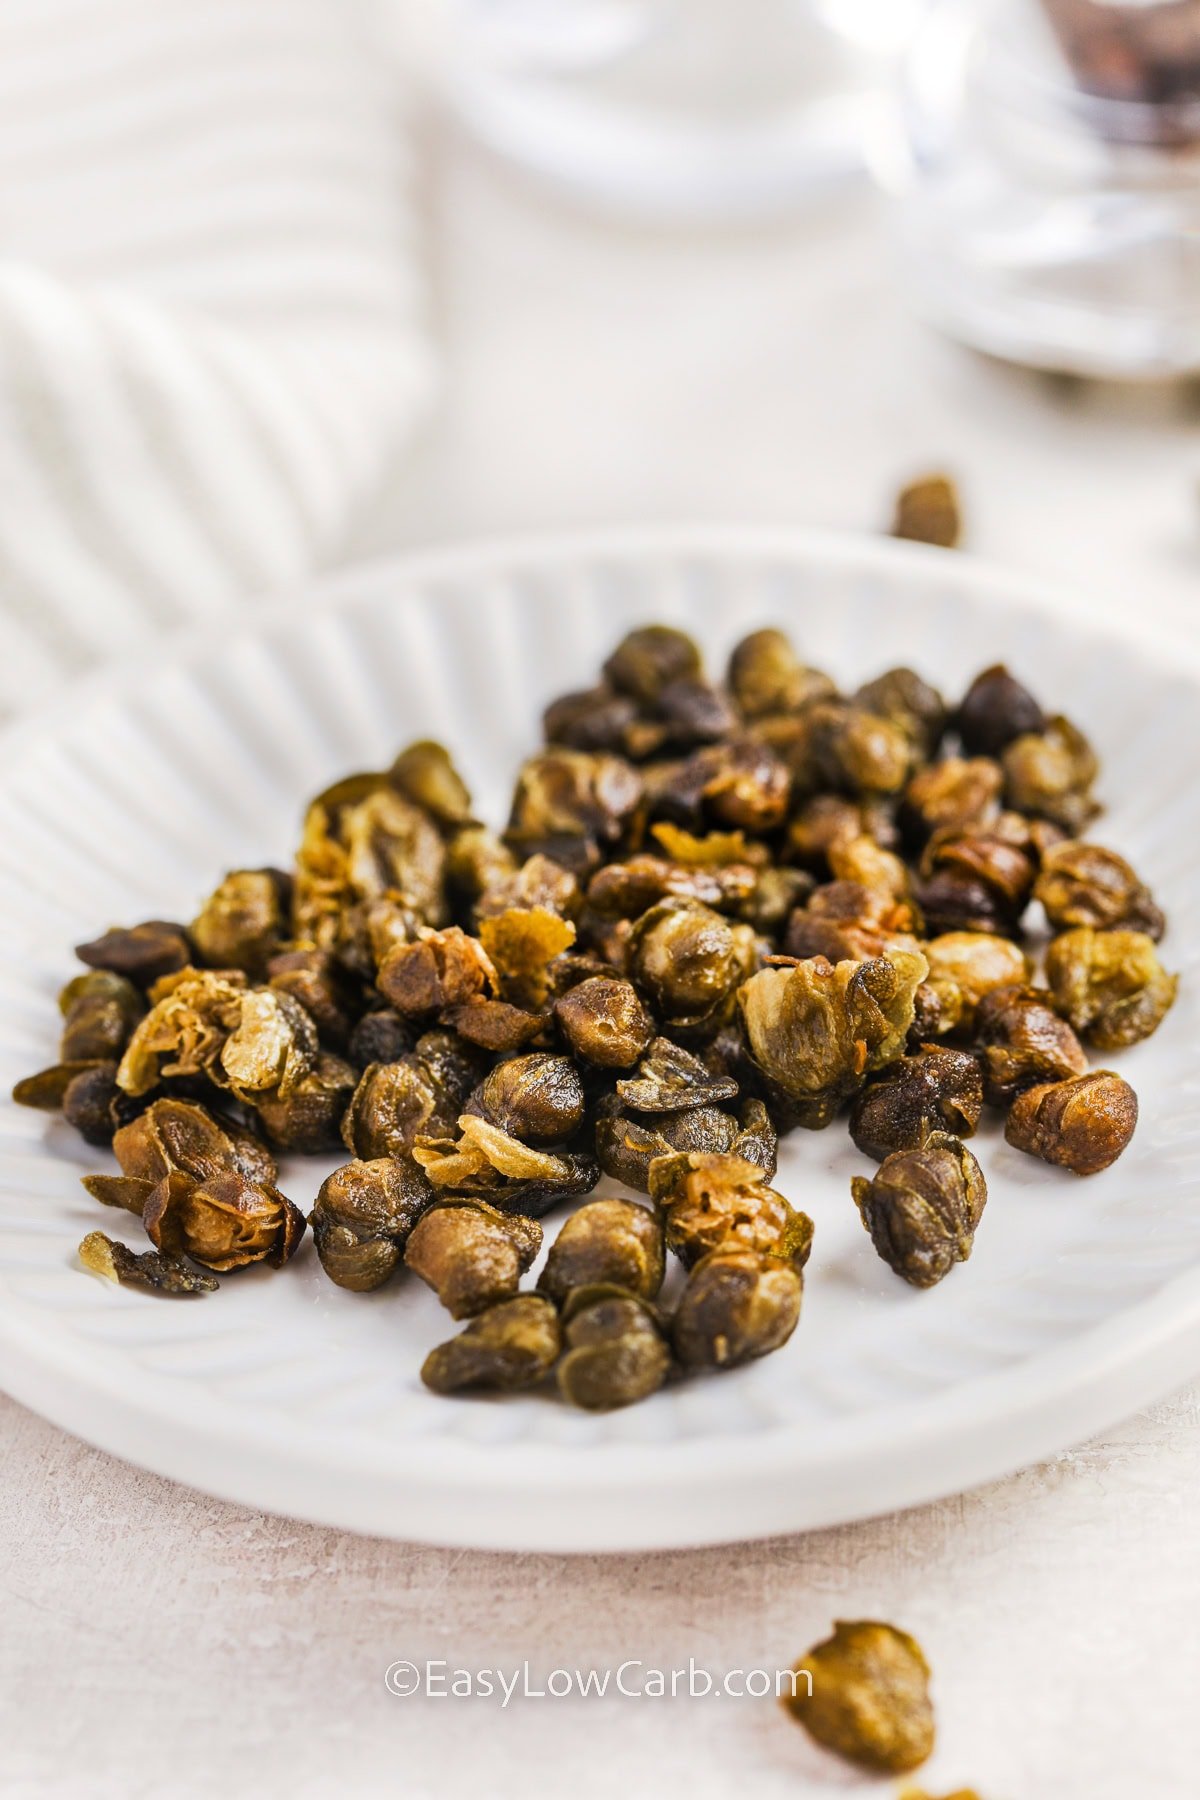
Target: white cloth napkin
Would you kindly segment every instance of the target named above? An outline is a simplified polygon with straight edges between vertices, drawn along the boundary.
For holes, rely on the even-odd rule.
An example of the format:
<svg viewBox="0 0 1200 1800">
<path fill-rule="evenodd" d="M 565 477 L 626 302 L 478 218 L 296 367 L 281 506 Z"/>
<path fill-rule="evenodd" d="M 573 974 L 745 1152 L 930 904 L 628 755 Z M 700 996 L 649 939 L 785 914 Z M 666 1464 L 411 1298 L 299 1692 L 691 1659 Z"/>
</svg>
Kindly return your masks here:
<svg viewBox="0 0 1200 1800">
<path fill-rule="evenodd" d="M 417 422 L 432 389 L 432 359 L 422 326 L 423 295 L 407 189 L 406 141 L 386 73 L 359 35 L 355 0 L 0 0 L 0 706 L 11 707 L 140 636 L 274 586 L 333 554 L 353 512 Z"/>
</svg>

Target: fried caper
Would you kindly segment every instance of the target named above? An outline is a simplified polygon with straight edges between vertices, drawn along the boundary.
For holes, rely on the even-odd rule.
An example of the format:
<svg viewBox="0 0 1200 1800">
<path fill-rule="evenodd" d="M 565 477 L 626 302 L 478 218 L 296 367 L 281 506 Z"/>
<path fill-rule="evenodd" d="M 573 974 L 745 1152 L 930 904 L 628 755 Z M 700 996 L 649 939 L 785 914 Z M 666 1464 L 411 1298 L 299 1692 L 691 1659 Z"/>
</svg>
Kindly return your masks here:
<svg viewBox="0 0 1200 1800">
<path fill-rule="evenodd" d="M 1001 754 L 1006 804 L 1016 811 L 1049 821 L 1076 835 L 1100 810 L 1091 792 L 1100 765 L 1089 742 L 1068 720 L 1061 716 L 1050 719 L 1042 731 L 1024 734 L 1014 739 Z"/>
<path fill-rule="evenodd" d="M 586 1203 L 565 1222 L 551 1246 L 537 1288 L 555 1301 L 562 1302 L 571 1289 L 598 1283 L 614 1283 L 647 1300 L 653 1300 L 661 1287 L 665 1270 L 663 1222 L 643 1206 L 619 1198 L 605 1198 Z"/>
<path fill-rule="evenodd" d="M 1135 1131 L 1138 1115 L 1137 1096 L 1127 1082 L 1113 1071 L 1099 1070 L 1027 1089 L 1014 1100 L 1006 1120 L 1005 1139 L 1016 1148 L 1084 1177 L 1109 1167 L 1125 1150 Z"/>
<path fill-rule="evenodd" d="M 583 1121 L 585 1102 L 583 1085 L 576 1067 L 570 1058 L 546 1053 L 535 1053 L 501 1062 L 485 1079 L 467 1105 L 468 1112 L 474 1112 L 523 1143 L 531 1145 L 559 1144 L 573 1136 Z"/>
<path fill-rule="evenodd" d="M 1073 1027 L 1048 1004 L 1049 994 L 1020 984 L 995 988 L 980 1001 L 975 1014 L 974 1034 L 983 1071 L 986 1099 L 990 1105 L 1005 1106 L 1026 1087 L 1067 1079 L 1086 1070 L 1086 1058 Z"/>
<path fill-rule="evenodd" d="M 728 1248 L 712 1252 L 694 1265 L 672 1320 L 672 1345 L 679 1364 L 686 1370 L 733 1368 L 776 1351 L 790 1338 L 798 1322 L 802 1295 L 802 1276 L 792 1264 L 749 1248 Z"/>
<path fill-rule="evenodd" d="M 702 1106 L 711 1106 L 737 1095 L 738 1082 L 728 1075 L 714 1071 L 700 1058 L 664 1037 L 655 1038 L 635 1074 L 616 1081 L 616 1092 L 627 1108 L 640 1113 L 666 1113 Z"/>
<path fill-rule="evenodd" d="M 332 1172 L 321 1185 L 310 1219 L 315 1247 L 326 1274 L 339 1286 L 358 1292 L 373 1291 L 388 1279 L 398 1265 L 412 1228 L 433 1197 L 431 1185 L 413 1162 L 404 1158 L 387 1157 L 366 1161 L 353 1161 Z"/>
<path fill-rule="evenodd" d="M 126 977 L 141 989 L 148 989 L 163 977 L 183 969 L 192 962 L 193 954 L 185 927 L 172 921 L 151 920 L 128 928 L 114 927 L 95 940 L 76 946 L 75 953 L 80 960 L 92 968 L 108 970 Z"/>
<path fill-rule="evenodd" d="M 405 1265 L 430 1287 L 455 1320 L 470 1317 L 516 1294 L 521 1275 L 530 1267 L 541 1246 L 542 1230 L 535 1220 L 504 1214 L 482 1200 L 449 1200 L 436 1202 L 421 1214 L 409 1233 L 404 1250 Z"/>
<path fill-rule="evenodd" d="M 987 1198 L 986 1182 L 974 1156 L 954 1135 L 933 1131 L 920 1148 L 900 1150 L 886 1156 L 873 1178 L 853 1177 L 852 1195 L 878 1254 L 899 1275 L 913 1286 L 927 1289 L 943 1279 L 953 1266 L 968 1259 Z"/>
<path fill-rule="evenodd" d="M 279 1149 L 302 1154 L 315 1154 L 338 1148 L 341 1124 L 358 1083 L 358 1072 L 350 1063 L 330 1052 L 320 1051 L 312 1068 L 285 1092 L 268 1090 L 255 1097 L 255 1110 L 269 1141 Z"/>
<path fill-rule="evenodd" d="M 684 632 L 672 627 L 655 625 L 633 629 L 621 641 L 604 664 L 603 671 L 611 687 L 645 705 L 658 703 L 665 686 L 682 678 L 696 678 L 702 674 L 702 660 L 696 643 Z"/>
<path fill-rule="evenodd" d="M 566 1296 L 562 1309 L 563 1353 L 555 1374 L 561 1396 L 571 1404 L 591 1412 L 612 1410 L 639 1402 L 659 1390 L 668 1376 L 672 1357 L 658 1315 L 642 1296 L 610 1281 L 579 1286 Z"/>
<path fill-rule="evenodd" d="M 292 1256 L 307 1227 L 302 1213 L 271 1184 L 253 1181 L 234 1171 L 221 1172 L 199 1181 L 177 1169 L 152 1189 L 143 1211 L 143 1223 L 155 1247 L 171 1255 L 183 1254 L 220 1273 L 262 1261 L 278 1268 Z"/>
<path fill-rule="evenodd" d="M 983 1082 L 978 1061 L 970 1054 L 951 1048 L 928 1046 L 914 1054 L 904 1056 L 883 1070 L 855 1099 L 850 1116 L 850 1134 L 859 1150 L 881 1162 L 894 1151 L 921 1148 L 933 1132 L 948 1132 L 959 1138 L 972 1136 L 978 1124 L 983 1105 Z"/>
<path fill-rule="evenodd" d="M 215 1279 L 189 1267 L 181 1258 L 153 1250 L 138 1254 L 99 1231 L 93 1231 L 84 1238 L 78 1248 L 79 1260 L 88 1270 L 120 1285 L 137 1286 L 170 1295 L 178 1295 L 216 1291 L 219 1285 Z"/>
<path fill-rule="evenodd" d="M 135 986 L 123 976 L 104 970 L 96 970 L 75 977 L 64 987 L 58 999 L 64 1025 L 60 1041 L 60 1058 L 63 1063 L 108 1060 L 120 1057 L 145 1009 L 142 997 Z"/>
<path fill-rule="evenodd" d="M 847 1760 L 876 1774 L 900 1774 L 916 1768 L 932 1754 L 935 1738 L 934 1718 L 928 1691 L 930 1669 L 921 1648 L 910 1635 L 884 1622 L 837 1620 L 832 1636 L 811 1648 L 795 1667 L 801 1679 L 784 1705 L 818 1743 Z"/>
<path fill-rule="evenodd" d="M 934 754 L 946 729 L 948 710 L 941 694 L 912 669 L 897 666 L 859 688 L 854 697 L 856 704 L 871 714 L 887 719 L 900 727 L 922 757 L 927 760 Z"/>
<path fill-rule="evenodd" d="M 689 1268 L 713 1251 L 745 1247 L 777 1258 L 800 1270 L 807 1263 L 813 1239 L 813 1222 L 768 1185 L 764 1169 L 735 1155 L 691 1151 L 671 1153 L 652 1162 L 650 1169 L 650 1195 L 665 1217 L 666 1243 Z"/>
<path fill-rule="evenodd" d="M 632 983 L 620 978 L 595 976 L 578 983 L 554 1003 L 554 1017 L 573 1054 L 601 1068 L 625 1069 L 635 1064 L 654 1038 L 655 1025 Z"/>
<path fill-rule="evenodd" d="M 1086 1043 L 1107 1051 L 1136 1043 L 1155 1032 L 1174 1003 L 1179 980 L 1161 965 L 1152 939 L 1144 933 L 1125 930 L 1100 931 L 1080 926 L 1053 939 L 1046 954 L 1046 975 L 1053 1004 Z"/>
<path fill-rule="evenodd" d="M 955 725 L 967 755 L 997 758 L 1016 738 L 1042 732 L 1047 724 L 1038 700 L 1001 664 L 995 664 L 976 676 L 959 706 L 955 719 Z"/>
<path fill-rule="evenodd" d="M 711 1036 L 732 1014 L 736 989 L 752 970 L 756 957 L 753 931 L 748 926 L 735 924 L 698 902 L 666 900 L 639 918 L 628 943 L 628 965 L 630 976 L 647 997 L 668 1030 L 693 1040 Z"/>
<path fill-rule="evenodd" d="M 560 1353 L 561 1333 L 556 1308 L 542 1297 L 526 1293 L 493 1305 L 474 1319 L 456 1337 L 432 1350 L 422 1365 L 421 1380 L 437 1393 L 448 1394 L 470 1389 L 512 1391 L 532 1387 L 547 1376 Z"/>
<path fill-rule="evenodd" d="M 738 1001 L 749 1054 L 777 1103 L 784 1105 L 793 1122 L 816 1129 L 828 1124 L 839 1104 L 861 1087 L 867 1075 L 901 1056 L 912 1023 L 915 993 L 928 968 L 920 952 L 896 951 L 891 958 L 859 962 L 844 960 L 835 965 L 820 957 L 759 971 L 739 990 Z"/>
<path fill-rule="evenodd" d="M 750 634 L 739 642 L 731 654 L 728 671 L 729 685 L 739 710 L 745 719 L 752 720 L 771 715 L 796 713 L 815 699 L 832 698 L 837 690 L 828 676 L 803 664 L 786 635 L 777 629 L 765 628 Z"/>
<path fill-rule="evenodd" d="M 231 871 L 211 894 L 188 929 L 201 963 L 220 969 L 238 968 L 255 978 L 261 977 L 289 929 L 291 901 L 291 879 L 278 870 L 266 869 Z"/>
<path fill-rule="evenodd" d="M 355 1025 L 349 1035 L 347 1054 L 351 1063 L 361 1071 L 373 1063 L 388 1063 L 398 1061 L 414 1047 L 411 1029 L 393 1009 L 382 1007 L 364 1015 Z"/>
<path fill-rule="evenodd" d="M 988 825 L 998 816 L 1005 777 L 998 763 L 988 758 L 948 757 L 917 770 L 905 790 L 901 807 L 902 823 L 915 838 L 926 837 L 941 829 L 963 829 Z"/>
<path fill-rule="evenodd" d="M 960 504 L 957 489 L 952 479 L 944 474 L 936 473 L 917 478 L 903 487 L 897 496 L 891 536 L 947 549 L 954 549 L 960 540 L 962 528 Z"/>
<path fill-rule="evenodd" d="M 994 934 L 971 931 L 955 931 L 939 935 L 923 943 L 922 948 L 928 963 L 929 979 L 957 996 L 958 1022 L 969 1028 L 974 1018 L 976 1008 L 985 995 L 996 988 L 1025 983 L 1030 975 L 1030 961 L 1019 946 L 1010 940 Z"/>
<path fill-rule="evenodd" d="M 1157 941 L 1166 927 L 1163 914 L 1129 863 L 1118 854 L 1099 845 L 1069 840 L 1046 848 L 1033 895 L 1044 907 L 1048 920 L 1056 930 L 1085 926 L 1101 929 L 1121 928 L 1141 932 Z"/>
</svg>

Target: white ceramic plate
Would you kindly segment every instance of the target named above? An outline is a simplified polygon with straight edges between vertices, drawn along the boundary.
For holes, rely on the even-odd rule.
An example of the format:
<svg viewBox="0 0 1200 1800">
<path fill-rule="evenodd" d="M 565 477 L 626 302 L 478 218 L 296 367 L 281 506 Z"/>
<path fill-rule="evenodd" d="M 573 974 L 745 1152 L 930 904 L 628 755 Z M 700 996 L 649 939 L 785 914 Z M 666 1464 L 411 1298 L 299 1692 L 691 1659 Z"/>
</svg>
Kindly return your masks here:
<svg viewBox="0 0 1200 1800">
<path fill-rule="evenodd" d="M 432 733 L 453 743 L 485 815 L 499 820 L 517 759 L 535 744 L 539 707 L 556 692 L 587 682 L 622 629 L 649 620 L 679 621 L 699 635 L 715 666 L 745 629 L 771 621 L 788 626 L 806 655 L 848 684 L 908 660 L 956 694 L 976 669 L 1002 656 L 1092 733 L 1105 760 L 1103 837 L 1130 855 L 1171 913 L 1166 959 L 1186 974 L 1180 1001 L 1158 1037 L 1123 1058 L 1142 1098 L 1141 1124 L 1129 1153 L 1105 1175 L 1079 1182 L 1007 1149 L 993 1124 L 977 1141 L 991 1193 L 973 1259 L 930 1293 L 912 1292 L 878 1261 L 848 1199 L 849 1176 L 865 1167 L 842 1126 L 786 1140 L 777 1182 L 818 1224 L 800 1329 L 784 1351 L 744 1371 L 683 1385 L 617 1416 L 586 1417 L 545 1398 L 445 1401 L 422 1390 L 417 1367 L 449 1327 L 432 1294 L 404 1278 L 368 1297 L 342 1292 L 323 1277 L 310 1244 L 285 1272 L 245 1271 L 204 1301 L 172 1302 L 114 1288 L 81 1272 L 74 1249 L 101 1217 L 76 1177 L 107 1159 L 40 1115 L 5 1106 L 0 1184 L 0 1378 L 15 1396 L 82 1437 L 160 1473 L 254 1506 L 372 1532 L 480 1547 L 587 1550 L 698 1544 L 821 1525 L 913 1504 L 1005 1472 L 1108 1425 L 1200 1368 L 1200 1101 L 1194 1063 L 1200 933 L 1200 790 L 1194 766 L 1200 675 L 1122 638 L 1089 631 L 1021 581 L 943 553 L 814 537 L 706 531 L 474 549 L 374 567 L 95 679 L 3 741 L 0 759 L 0 1048 L 3 1084 L 53 1058 L 56 990 L 72 966 L 69 946 L 110 922 L 189 914 L 224 868 L 288 858 L 304 797 L 341 772 L 387 759 L 404 740 Z M 297 1162 L 284 1184 L 306 1208 L 327 1165 Z"/>
</svg>

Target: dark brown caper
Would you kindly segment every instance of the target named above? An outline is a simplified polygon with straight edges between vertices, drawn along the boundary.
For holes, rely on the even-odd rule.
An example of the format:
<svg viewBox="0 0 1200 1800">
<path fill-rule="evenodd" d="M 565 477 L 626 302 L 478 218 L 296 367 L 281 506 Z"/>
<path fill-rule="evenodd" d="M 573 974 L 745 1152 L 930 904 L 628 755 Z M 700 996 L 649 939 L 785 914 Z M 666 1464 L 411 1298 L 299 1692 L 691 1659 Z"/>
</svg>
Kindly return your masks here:
<svg viewBox="0 0 1200 1800">
<path fill-rule="evenodd" d="M 193 953 L 185 927 L 172 921 L 151 920 L 128 928 L 114 927 L 95 940 L 76 946 L 75 954 L 86 965 L 125 976 L 139 988 L 148 989 L 164 976 L 182 970 L 192 962 Z"/>
<path fill-rule="evenodd" d="M 1109 1167 L 1122 1153 L 1135 1133 L 1139 1103 L 1132 1087 L 1113 1071 L 1097 1070 L 1024 1090 L 1012 1103 L 1005 1126 L 1005 1139 L 1014 1147 L 1084 1177 Z"/>
<path fill-rule="evenodd" d="M 290 921 L 290 878 L 275 869 L 231 871 L 211 894 L 188 929 L 200 963 L 219 969 L 238 968 L 255 977 L 261 977 L 288 932 Z"/>
<path fill-rule="evenodd" d="M 119 1058 L 146 1009 L 141 994 L 127 978 L 106 970 L 96 970 L 77 976 L 68 983 L 59 996 L 59 1006 L 64 1020 L 60 1044 L 60 1057 L 63 1063 Z"/>
<path fill-rule="evenodd" d="M 1020 813 L 1047 820 L 1077 835 L 1100 810 L 1091 792 L 1098 772 L 1098 761 L 1087 738 L 1064 717 L 1050 718 L 1043 731 L 1020 735 L 1007 746 L 1001 756 L 1006 804 Z"/>
<path fill-rule="evenodd" d="M 655 1039 L 634 1075 L 617 1080 L 616 1091 L 624 1105 L 637 1113 L 667 1113 L 700 1106 L 710 1106 L 738 1095 L 738 1081 L 723 1073 L 715 1072 L 702 1060 L 665 1037 Z"/>
<path fill-rule="evenodd" d="M 634 1404 L 650 1396 L 662 1386 L 671 1368 L 671 1355 L 659 1317 L 642 1296 L 612 1283 L 595 1283 L 577 1288 L 566 1296 L 562 1309 L 563 1353 L 556 1372 L 560 1395 L 571 1404 L 589 1411 L 607 1411 Z"/>
<path fill-rule="evenodd" d="M 968 1260 L 987 1199 L 987 1185 L 975 1157 L 958 1139 L 947 1133 L 933 1132 L 919 1149 L 895 1151 L 884 1159 L 873 1178 L 853 1177 L 851 1190 L 865 1226 L 880 1257 L 912 1286 L 927 1288 L 942 1280 L 956 1263 Z"/>
<path fill-rule="evenodd" d="M 455 1320 L 470 1317 L 516 1294 L 521 1275 L 529 1268 L 542 1244 L 542 1228 L 532 1219 L 504 1214 L 483 1201 L 439 1201 L 422 1213 L 408 1236 L 404 1252 L 405 1265 L 430 1287 Z"/>
<path fill-rule="evenodd" d="M 279 1149 L 301 1154 L 316 1154 L 338 1148 L 341 1124 L 357 1086 L 358 1072 L 350 1063 L 330 1052 L 320 1051 L 312 1068 L 285 1093 L 269 1090 L 255 1097 L 255 1110 L 268 1140 Z"/>
<path fill-rule="evenodd" d="M 810 1649 L 795 1667 L 800 1680 L 785 1703 L 790 1713 L 820 1745 L 860 1767 L 879 1774 L 899 1774 L 915 1769 L 931 1755 L 935 1739 L 934 1717 L 928 1691 L 930 1669 L 917 1640 L 887 1623 L 862 1620 L 836 1622 L 832 1636 Z"/>
<path fill-rule="evenodd" d="M 669 1032 L 694 1039 L 712 1035 L 732 1014 L 735 990 L 755 965 L 754 935 L 748 926 L 734 924 L 698 902 L 666 900 L 639 918 L 629 941 L 628 964 L 631 977 L 648 998 Z"/>
<path fill-rule="evenodd" d="M 1044 907 L 1050 925 L 1057 930 L 1083 926 L 1101 929 L 1121 928 L 1141 932 L 1157 941 L 1166 927 L 1163 915 L 1150 892 L 1127 861 L 1112 851 L 1090 843 L 1069 840 L 1046 848 L 1033 895 Z"/>
<path fill-rule="evenodd" d="M 408 1159 L 388 1157 L 367 1161 L 353 1161 L 334 1171 L 321 1185 L 310 1219 L 315 1246 L 325 1272 L 337 1285 L 358 1292 L 372 1291 L 388 1279 L 400 1262 L 407 1239 L 418 1218 L 432 1200 L 432 1188 L 418 1167 Z"/>
<path fill-rule="evenodd" d="M 694 1266 L 681 1296 L 672 1323 L 672 1343 L 677 1360 L 685 1370 L 733 1368 L 776 1351 L 790 1338 L 798 1322 L 802 1295 L 802 1277 L 794 1265 L 745 1247 L 714 1251 Z"/>
<path fill-rule="evenodd" d="M 85 1142 L 94 1145 L 105 1145 L 111 1143 L 116 1127 L 116 1106 L 121 1092 L 116 1085 L 116 1063 L 102 1062 L 81 1071 L 72 1078 L 65 1090 L 62 1100 L 62 1111 L 65 1122 L 77 1131 Z"/>
<path fill-rule="evenodd" d="M 902 822 L 913 837 L 922 839 L 941 829 L 960 830 L 988 825 L 998 816 L 1004 784 L 1003 772 L 995 760 L 979 757 L 972 758 L 948 757 L 918 770 L 907 785 L 901 807 Z"/>
<path fill-rule="evenodd" d="M 740 641 L 731 654 L 728 673 L 729 686 L 739 709 L 745 719 L 753 720 L 771 715 L 796 713 L 813 700 L 833 697 L 836 688 L 829 677 L 803 664 L 786 635 L 777 629 L 765 628 L 752 633 Z"/>
<path fill-rule="evenodd" d="M 548 1375 L 560 1352 L 561 1334 L 556 1308 L 542 1297 L 526 1293 L 495 1304 L 475 1318 L 457 1336 L 430 1352 L 421 1368 L 421 1380 L 435 1392 L 446 1394 L 472 1389 L 514 1391 L 534 1386 Z"/>
<path fill-rule="evenodd" d="M 526 1145 L 560 1144 L 574 1135 L 583 1121 L 585 1102 L 583 1085 L 573 1060 L 567 1057 L 539 1052 L 502 1061 L 489 1073 L 465 1109 L 479 1115 Z"/>
<path fill-rule="evenodd" d="M 92 1231 L 81 1241 L 78 1251 L 81 1262 L 89 1271 L 121 1285 L 142 1287 L 173 1296 L 216 1291 L 219 1285 L 213 1277 L 191 1268 L 181 1258 L 153 1250 L 138 1254 L 99 1231 Z"/>
<path fill-rule="evenodd" d="M 930 758 L 936 751 L 947 725 L 948 711 L 942 695 L 911 668 L 897 666 L 859 688 L 854 697 L 855 703 L 869 713 L 889 720 L 900 727 L 924 760 Z"/>
<path fill-rule="evenodd" d="M 619 1198 L 604 1198 L 586 1203 L 565 1221 L 552 1245 L 538 1281 L 538 1290 L 561 1303 L 572 1289 L 600 1283 L 614 1283 L 647 1301 L 656 1298 L 665 1274 L 664 1234 L 661 1220 L 644 1207 Z"/>
<path fill-rule="evenodd" d="M 578 983 L 554 1002 L 555 1019 L 573 1054 L 602 1068 L 628 1068 L 636 1062 L 654 1037 L 654 1023 L 631 982 L 618 978 L 595 976 Z"/>
<path fill-rule="evenodd" d="M 279 1268 L 295 1252 L 307 1225 L 299 1210 L 272 1185 L 250 1180 L 235 1171 L 225 1171 L 199 1181 L 177 1169 L 152 1189 L 143 1211 L 143 1223 L 155 1247 L 170 1255 L 185 1255 L 220 1273 L 262 1261 Z"/>
<path fill-rule="evenodd" d="M 702 660 L 695 642 L 685 633 L 673 627 L 657 625 L 635 629 L 625 636 L 604 664 L 604 674 L 613 688 L 645 705 L 655 705 L 667 685 L 682 678 L 698 678 L 702 672 Z"/>
<path fill-rule="evenodd" d="M 990 1105 L 1005 1106 L 1026 1087 L 1067 1079 L 1086 1071 L 1086 1058 L 1073 1027 L 1049 1006 L 1049 994 L 1025 985 L 996 987 L 982 998 L 976 1010 L 974 1032 L 985 1083 L 985 1097 Z"/>
<path fill-rule="evenodd" d="M 350 1033 L 347 1048 L 348 1059 L 359 1069 L 363 1070 L 373 1063 L 388 1063 L 398 1061 L 413 1048 L 413 1037 L 410 1029 L 395 1011 L 389 1008 L 381 1008 L 365 1014 L 354 1026 Z"/>
<path fill-rule="evenodd" d="M 978 1061 L 971 1054 L 952 1048 L 928 1046 L 914 1054 L 904 1056 L 884 1069 L 855 1099 L 850 1116 L 850 1136 L 863 1153 L 881 1161 L 897 1150 L 920 1149 L 934 1132 L 947 1132 L 959 1138 L 972 1136 L 977 1127 L 983 1106 L 983 1082 Z"/>
<path fill-rule="evenodd" d="M 1042 709 L 1032 694 L 1000 663 L 986 669 L 976 676 L 959 706 L 954 724 L 968 755 L 996 758 L 1017 738 L 1044 730 L 1046 722 Z"/>
</svg>

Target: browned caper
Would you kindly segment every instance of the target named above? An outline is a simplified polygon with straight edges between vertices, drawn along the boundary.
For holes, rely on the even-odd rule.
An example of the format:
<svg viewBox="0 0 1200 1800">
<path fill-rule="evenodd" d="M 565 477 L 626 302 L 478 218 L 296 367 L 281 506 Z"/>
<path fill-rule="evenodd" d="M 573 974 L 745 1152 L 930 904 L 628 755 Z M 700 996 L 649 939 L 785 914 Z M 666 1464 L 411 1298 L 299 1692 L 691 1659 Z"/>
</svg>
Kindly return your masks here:
<svg viewBox="0 0 1200 1800">
<path fill-rule="evenodd" d="M 654 1299 L 662 1285 L 665 1269 L 663 1223 L 645 1207 L 617 1198 L 605 1198 L 586 1203 L 564 1223 L 551 1247 L 538 1281 L 538 1289 L 560 1303 L 572 1289 L 598 1283 L 614 1283 L 647 1300 Z"/>
<path fill-rule="evenodd" d="M 432 1187 L 417 1166 L 405 1158 L 388 1157 L 369 1161 L 353 1161 L 334 1171 L 321 1185 L 310 1220 L 315 1246 L 324 1270 L 337 1285 L 355 1291 L 372 1291 L 388 1279 L 399 1263 L 408 1238 L 418 1218 L 432 1200 Z"/>
<path fill-rule="evenodd" d="M 436 1203 L 421 1215 L 408 1236 L 404 1253 L 405 1264 L 437 1293 L 439 1299 L 455 1319 L 467 1318 L 515 1295 L 521 1275 L 529 1268 L 541 1245 L 542 1229 L 534 1220 L 501 1213 L 484 1201 L 450 1201 Z"/>
<path fill-rule="evenodd" d="M 851 1190 L 865 1226 L 881 1258 L 911 1285 L 923 1288 L 933 1286 L 970 1255 L 987 1197 L 987 1185 L 975 1157 L 958 1139 L 947 1133 L 933 1132 L 920 1148 L 895 1151 L 885 1158 L 873 1178 L 854 1177 Z"/>
<path fill-rule="evenodd" d="M 935 1737 L 934 1717 L 928 1691 L 930 1668 L 916 1639 L 888 1624 L 869 1620 L 837 1621 L 832 1636 L 811 1648 L 795 1667 L 800 1678 L 786 1708 L 821 1746 L 873 1773 L 896 1774 L 914 1770 L 932 1754 Z"/>
<path fill-rule="evenodd" d="M 672 1345 L 682 1367 L 689 1370 L 733 1368 L 776 1351 L 790 1338 L 799 1319 L 803 1278 L 792 1264 L 749 1248 L 729 1248 L 711 1252 L 693 1267 L 672 1321 Z"/>
<path fill-rule="evenodd" d="M 471 1389 L 513 1391 L 534 1386 L 548 1375 L 558 1356 L 562 1342 L 557 1311 L 551 1303 L 540 1296 L 527 1294 L 496 1303 L 471 1321 L 460 1334 L 430 1352 L 421 1368 L 421 1381 L 436 1392 L 448 1394 Z"/>
<path fill-rule="evenodd" d="M 590 1411 L 614 1410 L 645 1399 L 662 1387 L 671 1367 L 671 1355 L 659 1317 L 640 1295 L 612 1283 L 578 1287 L 567 1296 L 562 1309 L 563 1353 L 556 1372 L 560 1395 L 571 1404 Z"/>
<path fill-rule="evenodd" d="M 1137 1096 L 1127 1082 L 1111 1070 L 1099 1070 L 1027 1089 L 1013 1101 L 1006 1123 L 1005 1137 L 1012 1146 L 1082 1176 L 1098 1173 L 1111 1165 L 1125 1150 L 1135 1131 L 1138 1115 Z"/>
<path fill-rule="evenodd" d="M 917 1053 L 903 1057 L 886 1068 L 855 1099 L 850 1118 L 850 1133 L 859 1150 L 881 1161 L 896 1150 L 921 1148 L 935 1131 L 949 1132 L 958 1137 L 970 1137 L 977 1127 L 983 1104 L 983 1082 L 978 1061 L 972 1055 L 952 1048 L 928 1046 Z"/>
</svg>

